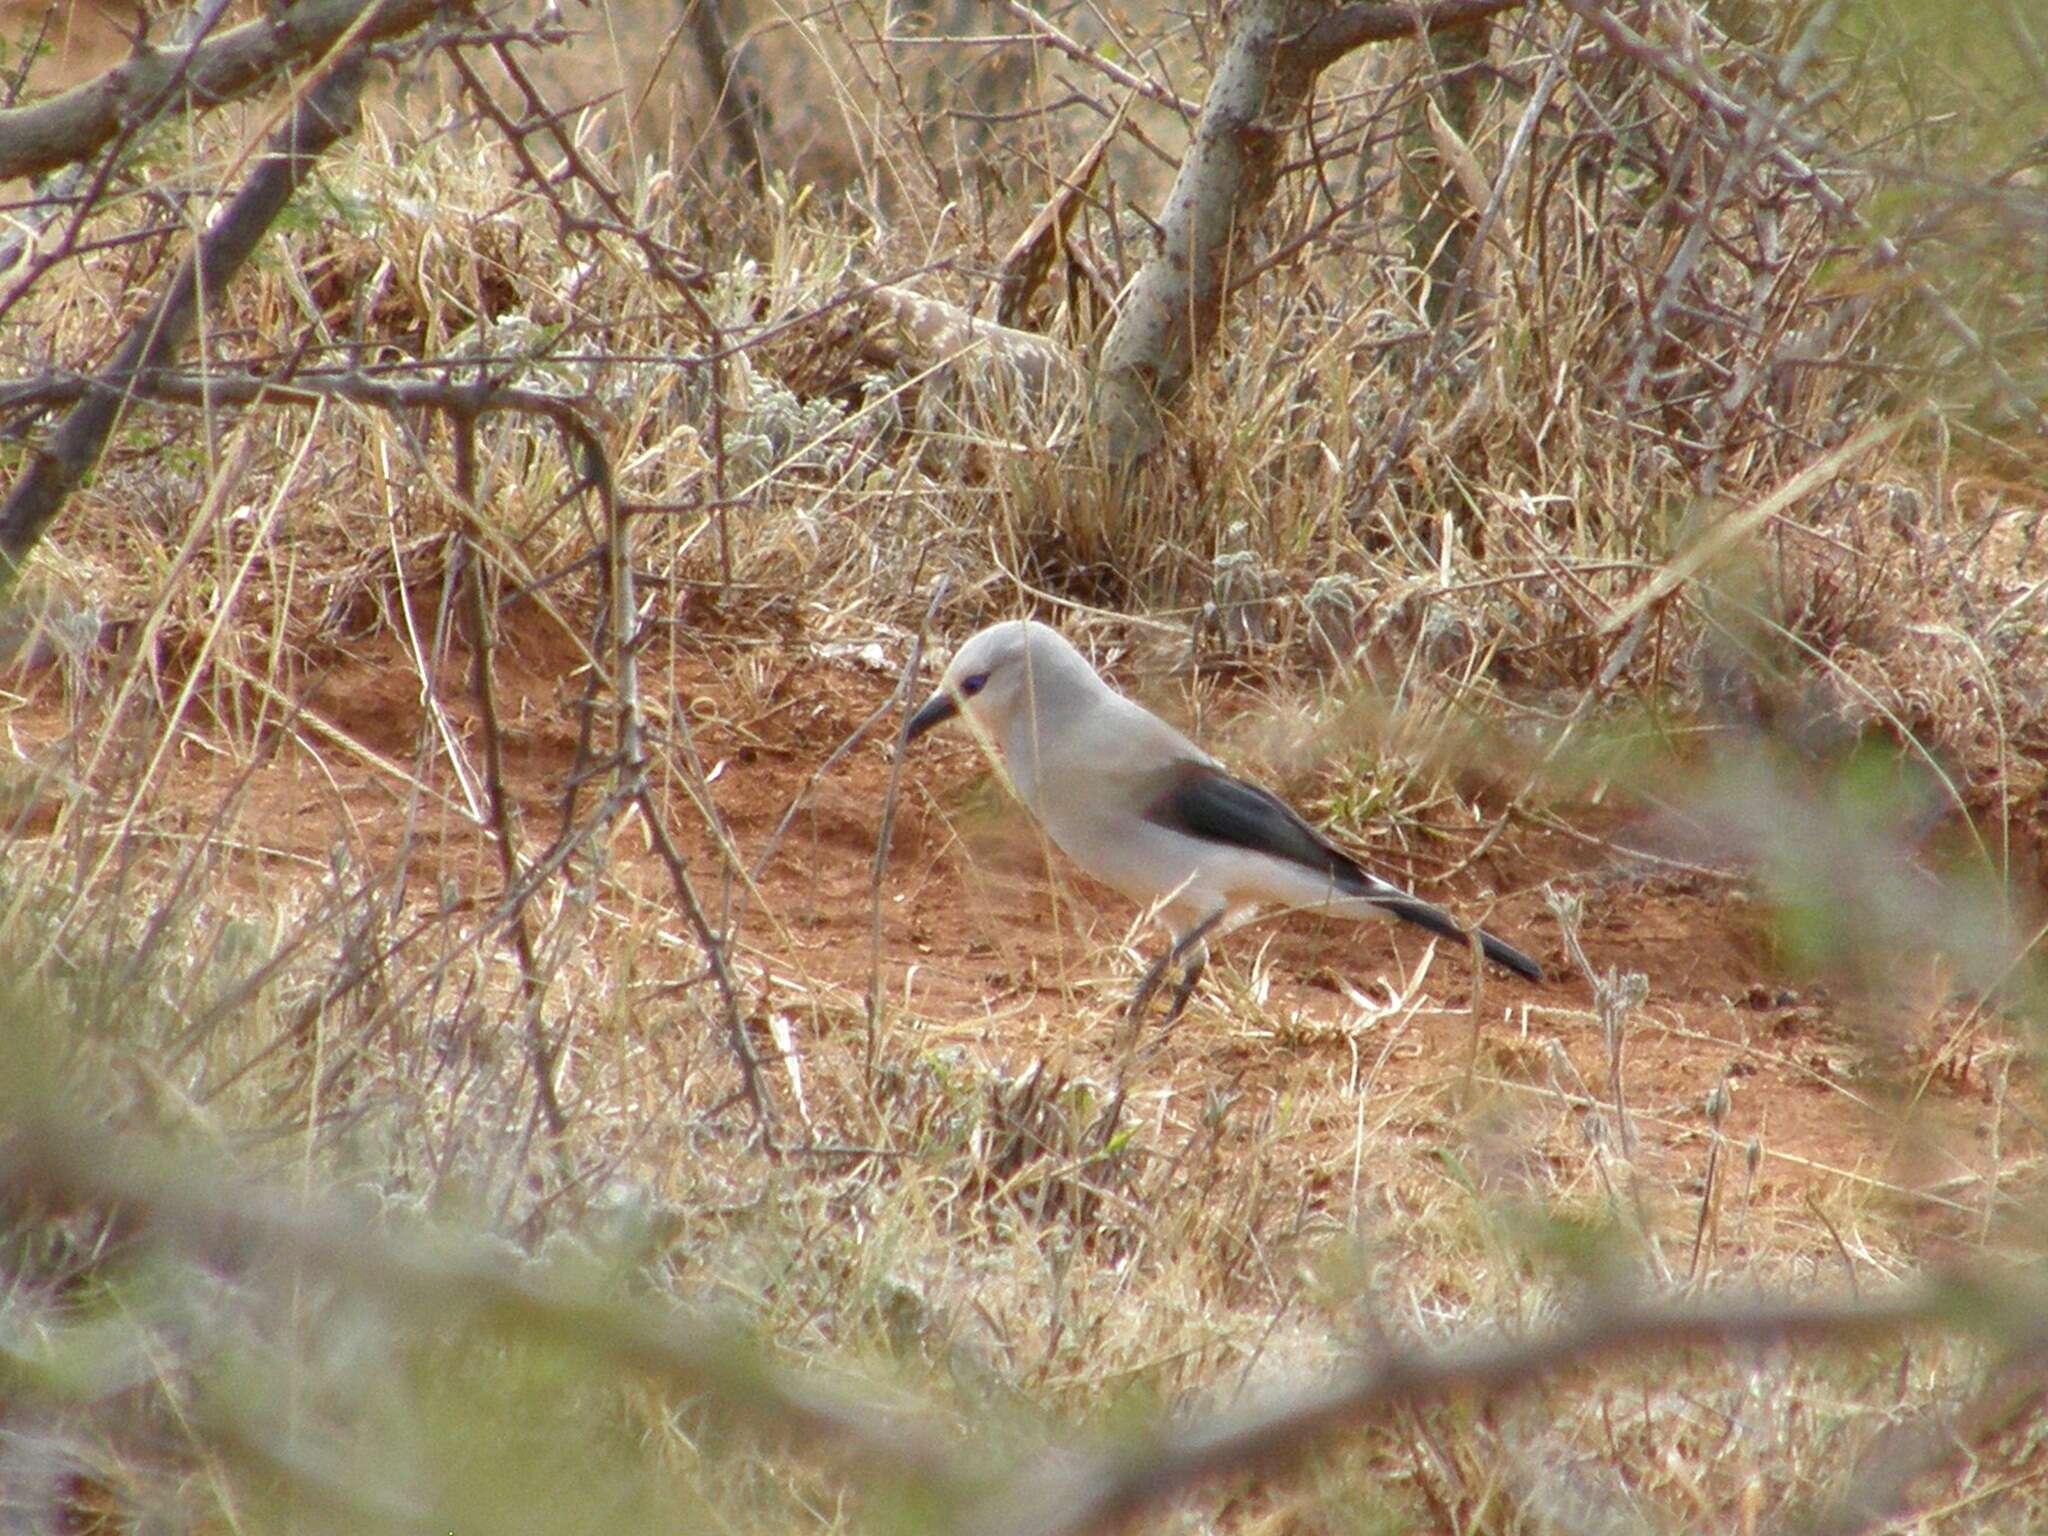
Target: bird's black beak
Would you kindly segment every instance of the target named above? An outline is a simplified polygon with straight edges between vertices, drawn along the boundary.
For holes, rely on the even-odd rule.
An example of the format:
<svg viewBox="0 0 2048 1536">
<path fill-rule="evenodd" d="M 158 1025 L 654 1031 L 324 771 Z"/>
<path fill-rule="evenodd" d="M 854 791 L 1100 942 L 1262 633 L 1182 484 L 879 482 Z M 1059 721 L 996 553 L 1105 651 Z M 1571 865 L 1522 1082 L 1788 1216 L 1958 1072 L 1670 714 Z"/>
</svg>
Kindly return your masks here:
<svg viewBox="0 0 2048 1536">
<path fill-rule="evenodd" d="M 934 727 L 956 716 L 960 708 L 958 698 L 948 690 L 935 695 L 910 718 L 904 730 L 904 741 L 910 742 Z"/>
</svg>

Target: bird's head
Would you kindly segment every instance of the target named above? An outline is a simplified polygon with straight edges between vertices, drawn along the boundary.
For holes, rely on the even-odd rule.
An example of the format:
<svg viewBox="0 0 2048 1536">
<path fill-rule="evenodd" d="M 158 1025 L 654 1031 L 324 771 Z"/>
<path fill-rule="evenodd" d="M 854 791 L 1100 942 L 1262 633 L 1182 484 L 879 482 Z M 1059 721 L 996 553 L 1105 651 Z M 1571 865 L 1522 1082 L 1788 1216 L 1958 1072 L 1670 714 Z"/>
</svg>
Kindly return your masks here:
<svg viewBox="0 0 2048 1536">
<path fill-rule="evenodd" d="M 911 718 L 904 729 L 907 741 L 958 715 L 966 715 L 992 739 L 1005 740 L 1009 724 L 1052 689 L 1069 680 L 1096 681 L 1092 668 L 1058 631 L 1028 619 L 1000 623 L 980 631 L 958 649 L 933 695 Z"/>
</svg>

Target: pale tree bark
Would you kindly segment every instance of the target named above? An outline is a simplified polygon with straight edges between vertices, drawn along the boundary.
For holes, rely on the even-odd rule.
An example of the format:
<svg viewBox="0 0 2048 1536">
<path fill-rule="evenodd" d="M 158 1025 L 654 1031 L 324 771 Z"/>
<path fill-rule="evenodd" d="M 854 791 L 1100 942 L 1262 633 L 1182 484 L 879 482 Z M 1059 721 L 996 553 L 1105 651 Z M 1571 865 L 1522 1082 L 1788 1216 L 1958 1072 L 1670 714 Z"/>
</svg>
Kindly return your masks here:
<svg viewBox="0 0 2048 1536">
<path fill-rule="evenodd" d="M 1249 239 L 1274 191 L 1290 134 L 1303 117 L 1321 71 L 1355 48 L 1370 43 L 1477 25 L 1525 0 L 1436 0 L 1432 3 L 1332 5 L 1326 0 L 1240 0 L 1223 56 L 1161 217 L 1161 247 L 1134 278 L 1103 350 L 1093 392 L 1095 418 L 1107 456 L 1116 467 L 1127 467 L 1150 454 L 1164 438 L 1163 413 L 1183 390 L 1220 324 L 1233 270 L 1245 269 Z"/>
</svg>

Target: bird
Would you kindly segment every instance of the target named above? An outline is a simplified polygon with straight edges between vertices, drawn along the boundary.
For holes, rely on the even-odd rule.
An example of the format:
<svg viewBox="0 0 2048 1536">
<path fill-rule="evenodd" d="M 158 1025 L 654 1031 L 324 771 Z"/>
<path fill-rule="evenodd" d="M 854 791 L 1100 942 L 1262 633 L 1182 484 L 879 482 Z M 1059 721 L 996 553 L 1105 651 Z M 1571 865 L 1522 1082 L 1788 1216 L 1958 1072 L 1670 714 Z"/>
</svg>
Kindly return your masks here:
<svg viewBox="0 0 2048 1536">
<path fill-rule="evenodd" d="M 1021 618 L 985 627 L 959 647 L 935 690 L 904 724 L 905 745 L 957 716 L 1000 753 L 1015 792 L 1055 844 L 1081 869 L 1149 910 L 1172 938 L 1168 950 L 1143 978 L 1126 1011 L 1135 1023 L 1173 965 L 1186 962 L 1166 1015 L 1169 1025 L 1183 1012 L 1208 960 L 1208 941 L 1228 919 L 1242 920 L 1264 905 L 1309 910 L 1353 920 L 1398 919 L 1457 942 L 1470 942 L 1466 930 L 1444 911 L 1369 872 L 1276 795 L 1231 773 L 1180 731 L 1114 689 L 1057 628 Z M 1543 968 L 1517 948 L 1483 930 L 1476 936 L 1486 957 L 1517 975 L 1540 983 Z"/>
</svg>

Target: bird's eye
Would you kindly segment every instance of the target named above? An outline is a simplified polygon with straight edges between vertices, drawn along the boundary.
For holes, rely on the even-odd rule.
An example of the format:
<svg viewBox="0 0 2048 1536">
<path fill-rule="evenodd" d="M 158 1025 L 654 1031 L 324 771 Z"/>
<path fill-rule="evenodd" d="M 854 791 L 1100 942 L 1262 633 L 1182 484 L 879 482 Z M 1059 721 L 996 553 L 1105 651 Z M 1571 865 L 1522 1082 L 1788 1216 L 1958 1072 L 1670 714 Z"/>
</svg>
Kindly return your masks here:
<svg viewBox="0 0 2048 1536">
<path fill-rule="evenodd" d="M 989 675 L 986 671 L 968 676 L 959 683 L 959 692 L 964 697 L 971 697 L 979 693 L 988 681 Z"/>
</svg>

